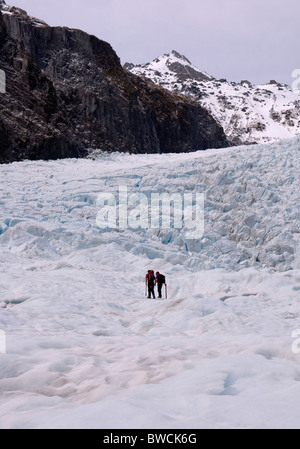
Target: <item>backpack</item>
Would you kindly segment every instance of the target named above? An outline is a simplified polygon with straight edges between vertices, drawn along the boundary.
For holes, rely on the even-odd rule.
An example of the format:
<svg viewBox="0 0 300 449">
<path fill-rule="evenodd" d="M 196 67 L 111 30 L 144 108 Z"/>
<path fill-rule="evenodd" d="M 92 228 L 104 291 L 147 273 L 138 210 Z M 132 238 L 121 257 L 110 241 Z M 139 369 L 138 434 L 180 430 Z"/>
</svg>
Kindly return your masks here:
<svg viewBox="0 0 300 449">
<path fill-rule="evenodd" d="M 153 283 L 154 283 L 155 279 L 154 271 L 151 271 L 149 274 L 148 278 L 148 282 Z"/>
<path fill-rule="evenodd" d="M 166 283 L 166 279 L 164 275 L 162 274 L 160 274 L 160 281 L 163 285 L 164 284 Z"/>
</svg>

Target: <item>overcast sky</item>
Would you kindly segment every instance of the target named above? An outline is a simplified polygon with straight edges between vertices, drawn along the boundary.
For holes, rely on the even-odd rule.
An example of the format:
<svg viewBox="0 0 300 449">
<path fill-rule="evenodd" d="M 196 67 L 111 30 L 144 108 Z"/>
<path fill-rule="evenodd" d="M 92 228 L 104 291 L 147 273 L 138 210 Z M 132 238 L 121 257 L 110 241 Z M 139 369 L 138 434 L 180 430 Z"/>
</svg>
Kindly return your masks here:
<svg viewBox="0 0 300 449">
<path fill-rule="evenodd" d="M 300 0 L 294 0 L 76 0 L 6 0 L 7 4 L 18 6 L 26 10 L 29 14 L 44 20 L 50 25 L 59 25 L 81 29 L 110 43 L 123 62 L 145 63 L 165 53 L 175 50 L 185 55 L 193 64 L 217 78 L 225 78 L 229 81 L 239 81 L 246 78 L 255 84 L 267 82 L 271 79 L 289 84 L 293 81 L 291 75 L 293 70 L 300 68 Z"/>
</svg>

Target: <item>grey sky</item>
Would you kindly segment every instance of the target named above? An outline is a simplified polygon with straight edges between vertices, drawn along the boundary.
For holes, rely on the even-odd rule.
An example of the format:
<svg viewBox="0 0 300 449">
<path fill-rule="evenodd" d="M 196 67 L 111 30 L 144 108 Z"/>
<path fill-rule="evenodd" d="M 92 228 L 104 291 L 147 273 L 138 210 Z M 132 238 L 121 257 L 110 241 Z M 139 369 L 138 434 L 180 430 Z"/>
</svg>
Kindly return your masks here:
<svg viewBox="0 0 300 449">
<path fill-rule="evenodd" d="M 144 63 L 174 49 L 185 55 L 199 68 L 218 78 L 226 78 L 230 81 L 239 81 L 245 78 L 256 84 L 267 82 L 271 79 L 290 84 L 292 71 L 300 67 L 300 28 L 299 24 L 300 12 L 300 0 L 140 0 L 6 0 L 7 4 L 18 6 L 24 9 L 30 14 L 44 20 L 50 25 L 60 25 L 81 29 L 110 43 L 116 51 L 122 62 Z"/>
</svg>

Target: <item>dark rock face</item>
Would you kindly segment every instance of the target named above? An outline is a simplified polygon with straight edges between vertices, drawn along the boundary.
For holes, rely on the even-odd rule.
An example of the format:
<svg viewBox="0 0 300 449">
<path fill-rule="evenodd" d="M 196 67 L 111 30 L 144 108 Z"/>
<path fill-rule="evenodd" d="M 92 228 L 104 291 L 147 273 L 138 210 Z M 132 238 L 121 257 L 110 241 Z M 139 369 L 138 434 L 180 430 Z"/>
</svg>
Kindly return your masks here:
<svg viewBox="0 0 300 449">
<path fill-rule="evenodd" d="M 0 163 L 26 159 L 53 159 L 69 157 L 84 157 L 92 149 L 140 153 L 175 152 L 202 150 L 229 146 L 222 129 L 206 110 L 191 100 L 168 92 L 124 70 L 118 57 L 109 44 L 79 30 L 49 26 L 28 16 L 25 12 L 16 8 L 9 8 L 10 14 L 0 12 L 0 68 L 6 72 L 6 94 L 0 94 Z"/>
<path fill-rule="evenodd" d="M 198 81 L 208 81 L 212 79 L 212 78 L 205 74 L 195 70 L 191 66 L 191 62 L 184 56 L 173 50 L 171 54 L 178 58 L 182 62 L 176 61 L 178 62 L 167 62 L 167 65 L 171 71 L 176 73 L 179 81 L 183 81 L 188 79 L 192 79 Z"/>
</svg>

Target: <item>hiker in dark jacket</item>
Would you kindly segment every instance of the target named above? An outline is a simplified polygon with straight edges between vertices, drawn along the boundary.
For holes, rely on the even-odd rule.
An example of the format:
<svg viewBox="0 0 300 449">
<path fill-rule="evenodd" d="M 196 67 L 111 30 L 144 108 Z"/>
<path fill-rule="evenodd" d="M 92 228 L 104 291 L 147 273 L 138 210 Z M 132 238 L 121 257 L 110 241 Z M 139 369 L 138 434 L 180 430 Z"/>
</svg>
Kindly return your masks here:
<svg viewBox="0 0 300 449">
<path fill-rule="evenodd" d="M 162 298 L 162 287 L 165 283 L 165 276 L 163 275 L 158 272 L 156 272 L 156 282 L 158 290 L 158 294 L 160 299 Z"/>
</svg>

